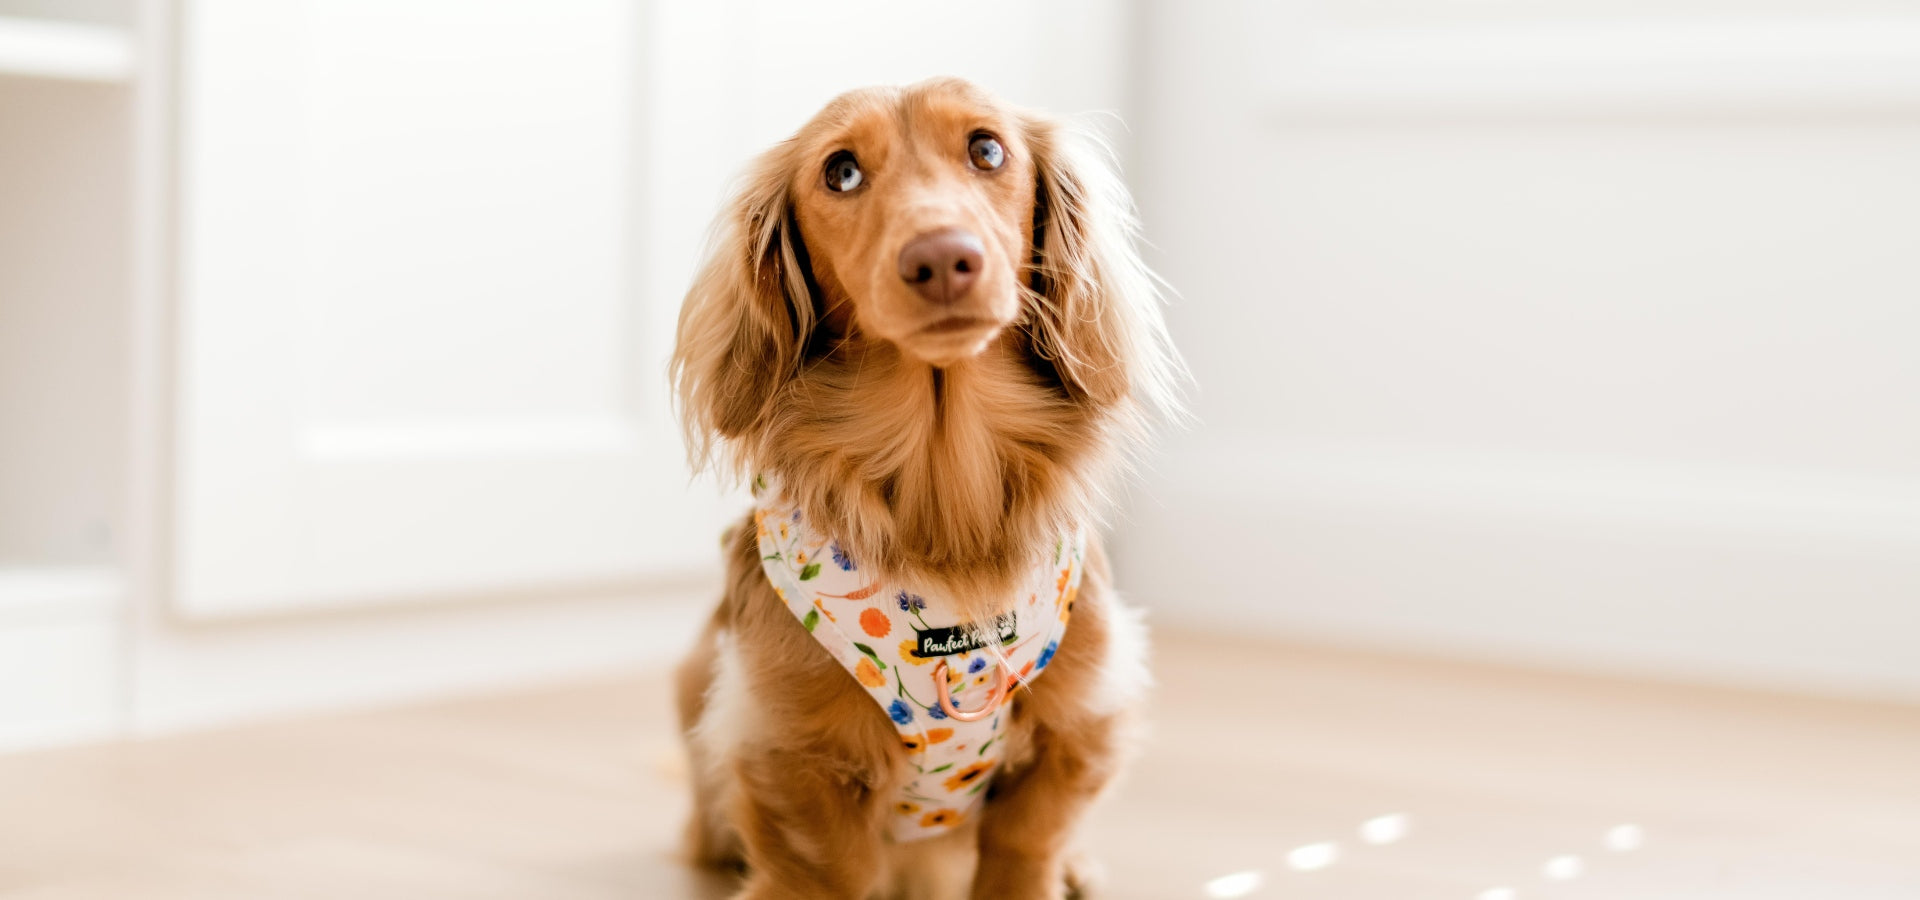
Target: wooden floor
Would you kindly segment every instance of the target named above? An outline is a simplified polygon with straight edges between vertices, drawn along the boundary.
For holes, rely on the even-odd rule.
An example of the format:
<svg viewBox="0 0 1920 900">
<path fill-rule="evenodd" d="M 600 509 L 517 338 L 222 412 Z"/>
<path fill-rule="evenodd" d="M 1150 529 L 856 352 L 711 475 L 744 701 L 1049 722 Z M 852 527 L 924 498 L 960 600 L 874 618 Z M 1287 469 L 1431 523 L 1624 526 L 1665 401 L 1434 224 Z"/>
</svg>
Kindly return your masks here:
<svg viewBox="0 0 1920 900">
<path fill-rule="evenodd" d="M 1138 900 L 1239 897 L 1489 900 L 1544 898 L 1920 899 L 1920 710 L 1640 684 L 1305 648 L 1161 637 L 1154 737 L 1126 783 L 1098 813 L 1095 831 L 1110 874 L 1104 897 Z M 677 866 L 670 849 L 685 803 L 662 677 L 643 672 L 603 683 L 375 713 L 319 718 L 133 744 L 0 757 L 0 896 L 8 900 L 564 898 L 725 898 L 729 884 Z"/>
</svg>

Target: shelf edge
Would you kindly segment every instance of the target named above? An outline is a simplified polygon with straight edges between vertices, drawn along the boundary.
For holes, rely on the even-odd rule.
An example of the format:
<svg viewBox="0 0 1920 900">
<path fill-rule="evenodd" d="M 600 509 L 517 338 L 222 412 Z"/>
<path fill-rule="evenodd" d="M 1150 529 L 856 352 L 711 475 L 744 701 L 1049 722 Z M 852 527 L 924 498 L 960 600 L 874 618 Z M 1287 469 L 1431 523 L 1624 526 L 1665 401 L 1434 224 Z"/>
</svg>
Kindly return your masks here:
<svg viewBox="0 0 1920 900">
<path fill-rule="evenodd" d="M 123 82 L 131 79 L 134 69 L 134 55 L 131 36 L 127 30 L 112 27 L 8 17 L 0 17 L 0 75 L 7 75 L 86 82 Z"/>
</svg>

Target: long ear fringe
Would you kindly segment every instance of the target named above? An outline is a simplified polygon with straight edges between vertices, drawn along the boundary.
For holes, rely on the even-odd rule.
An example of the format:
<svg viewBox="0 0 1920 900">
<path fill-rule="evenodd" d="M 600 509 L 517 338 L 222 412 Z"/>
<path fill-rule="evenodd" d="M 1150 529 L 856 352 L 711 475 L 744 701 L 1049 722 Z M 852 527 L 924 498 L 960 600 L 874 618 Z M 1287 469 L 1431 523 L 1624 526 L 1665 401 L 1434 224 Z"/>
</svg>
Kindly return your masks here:
<svg viewBox="0 0 1920 900">
<path fill-rule="evenodd" d="M 1083 390 L 1097 398 L 1120 393 L 1114 411 L 1122 428 L 1139 436 L 1157 426 L 1181 426 L 1188 423 L 1182 395 L 1191 378 L 1167 332 L 1161 305 L 1171 288 L 1147 267 L 1137 250 L 1140 227 L 1134 204 L 1118 173 L 1118 161 L 1109 143 L 1087 122 L 1055 120 L 1030 113 L 1027 130 L 1034 138 L 1037 171 L 1035 280 L 1026 297 L 1032 310 L 1035 351 L 1059 370 L 1070 391 Z M 1089 387 L 1124 376 L 1113 391 Z"/>
<path fill-rule="evenodd" d="M 799 238 L 788 198 L 789 149 L 784 144 L 764 154 L 741 180 L 711 230 L 706 258 L 687 295 L 680 315 L 670 370 L 690 462 L 695 470 L 741 477 L 745 463 L 738 442 L 765 415 L 785 385 L 798 374 L 805 337 L 813 328 L 814 309 L 800 256 Z"/>
</svg>

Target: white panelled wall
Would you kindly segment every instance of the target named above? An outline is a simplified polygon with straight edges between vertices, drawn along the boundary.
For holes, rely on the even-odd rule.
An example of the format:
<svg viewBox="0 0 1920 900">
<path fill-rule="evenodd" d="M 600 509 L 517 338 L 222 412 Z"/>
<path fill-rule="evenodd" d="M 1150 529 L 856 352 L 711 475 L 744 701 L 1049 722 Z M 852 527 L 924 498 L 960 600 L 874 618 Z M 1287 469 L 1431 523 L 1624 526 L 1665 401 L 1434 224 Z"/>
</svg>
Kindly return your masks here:
<svg viewBox="0 0 1920 900">
<path fill-rule="evenodd" d="M 533 682 L 667 659 L 684 647 L 718 587 L 718 530 L 741 501 L 687 477 L 664 381 L 675 316 L 729 181 L 755 152 L 786 136 L 831 95 L 854 86 L 961 73 L 1038 106 L 1115 110 L 1123 98 L 1127 11 L 1118 0 L 974 3 L 959 17 L 947 5 L 773 0 L 570 0 L 480 4 L 456 0 L 0 0 L 0 290 L 0 748 L 35 746 Z"/>
<path fill-rule="evenodd" d="M 1890 18 L 1885 4 L 1778 2 L 1762 14 L 1719 3 L 1353 3 L 1154 3 L 1144 5 L 1134 170 L 1158 267 L 1183 294 L 1171 321 L 1196 374 L 1199 425 L 1163 455 L 1122 533 L 1121 577 L 1164 620 L 1527 661 L 1873 695 L 1920 696 L 1920 265 L 1920 18 Z"/>
<path fill-rule="evenodd" d="M 677 307 L 732 174 L 845 87 L 960 73 L 1032 106 L 1116 113 L 1156 264 L 1180 292 L 1171 321 L 1196 374 L 1198 424 L 1159 454 L 1118 533 L 1123 584 L 1163 621 L 1820 690 L 1920 697 L 1920 267 L 1920 21 L 1869 0 L 1778 0 L 1761 15 L 1715 0 L 1261 2 L 1144 0 L 906 4 L 876 0 L 575 0 L 486 5 L 454 0 L 0 0 L 0 327 L 0 748 L 131 734 L 556 678 L 667 658 L 684 644 L 716 587 L 714 534 L 739 501 L 685 477 L 663 377 Z"/>
</svg>

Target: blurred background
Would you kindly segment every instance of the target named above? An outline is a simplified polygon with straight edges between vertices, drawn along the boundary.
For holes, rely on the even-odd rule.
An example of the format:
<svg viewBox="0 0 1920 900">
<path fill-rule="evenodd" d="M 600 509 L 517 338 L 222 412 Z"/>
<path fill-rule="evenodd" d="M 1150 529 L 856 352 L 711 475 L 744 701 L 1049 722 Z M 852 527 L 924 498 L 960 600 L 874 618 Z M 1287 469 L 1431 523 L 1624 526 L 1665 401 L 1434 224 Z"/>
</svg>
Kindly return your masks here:
<svg viewBox="0 0 1920 900">
<path fill-rule="evenodd" d="M 1416 0 L 929 2 L 771 0 L 0 0 L 0 751 L 71 745 L 551 683 L 663 665 L 682 649 L 717 589 L 716 534 L 742 502 L 687 476 L 663 378 L 673 319 L 731 175 L 844 88 L 960 73 L 1028 106 L 1093 114 L 1117 147 L 1142 212 L 1150 260 L 1178 292 L 1167 315 L 1194 374 L 1195 426 L 1164 441 L 1113 527 L 1124 588 L 1166 629 L 1900 705 L 1920 699 L 1920 10 L 1905 0 Z"/>
</svg>

